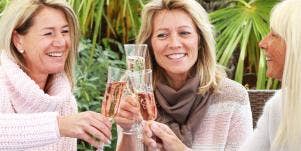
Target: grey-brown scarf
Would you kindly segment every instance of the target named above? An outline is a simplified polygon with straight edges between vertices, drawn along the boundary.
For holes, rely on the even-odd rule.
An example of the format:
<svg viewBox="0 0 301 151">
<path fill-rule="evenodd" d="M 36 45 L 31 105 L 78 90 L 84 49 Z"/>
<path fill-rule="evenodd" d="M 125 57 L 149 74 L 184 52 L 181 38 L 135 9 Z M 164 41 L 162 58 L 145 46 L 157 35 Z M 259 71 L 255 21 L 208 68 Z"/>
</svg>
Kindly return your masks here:
<svg viewBox="0 0 301 151">
<path fill-rule="evenodd" d="M 177 91 L 167 85 L 166 82 L 158 81 L 156 84 L 155 95 L 158 108 L 158 117 L 156 121 L 163 123 L 169 126 L 182 142 L 190 148 L 194 139 L 193 135 L 199 126 L 202 121 L 204 116 L 207 111 L 209 99 L 209 91 L 203 96 L 199 95 L 198 92 L 199 82 L 200 84 L 199 78 L 196 76 L 187 80 L 186 84 L 179 90 Z"/>
</svg>

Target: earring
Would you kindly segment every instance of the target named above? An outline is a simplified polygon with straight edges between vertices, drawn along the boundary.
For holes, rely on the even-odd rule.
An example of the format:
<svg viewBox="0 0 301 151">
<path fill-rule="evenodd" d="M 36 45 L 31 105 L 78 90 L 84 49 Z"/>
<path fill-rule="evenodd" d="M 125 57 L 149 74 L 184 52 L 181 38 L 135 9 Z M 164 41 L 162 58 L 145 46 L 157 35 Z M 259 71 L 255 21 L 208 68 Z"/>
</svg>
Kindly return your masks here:
<svg viewBox="0 0 301 151">
<path fill-rule="evenodd" d="M 24 49 L 18 49 L 18 50 L 21 54 L 24 53 Z"/>
</svg>

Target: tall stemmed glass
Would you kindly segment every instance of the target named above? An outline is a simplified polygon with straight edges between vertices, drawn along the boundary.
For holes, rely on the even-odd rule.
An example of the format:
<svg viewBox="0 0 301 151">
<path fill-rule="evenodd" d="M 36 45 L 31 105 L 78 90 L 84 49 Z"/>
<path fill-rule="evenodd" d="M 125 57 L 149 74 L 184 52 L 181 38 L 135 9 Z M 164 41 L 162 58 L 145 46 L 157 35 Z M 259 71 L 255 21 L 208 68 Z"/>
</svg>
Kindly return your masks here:
<svg viewBox="0 0 301 151">
<path fill-rule="evenodd" d="M 144 71 L 145 69 L 145 58 L 147 51 L 147 45 L 145 44 L 124 44 L 124 48 L 126 56 L 127 70 L 129 70 L 129 73 L 137 71 Z M 133 81 L 129 80 L 128 82 L 128 86 L 126 90 L 127 93 L 130 94 L 134 92 L 133 87 L 134 86 L 130 83 Z M 136 132 L 138 127 L 137 123 L 135 123 L 130 130 L 128 130 L 125 132 L 123 133 L 133 134 L 131 133 Z"/>
<path fill-rule="evenodd" d="M 145 69 L 145 58 L 147 51 L 147 45 L 145 44 L 124 44 L 125 54 L 126 52 L 126 57 L 127 69 L 131 71 L 141 71 Z"/>
<path fill-rule="evenodd" d="M 109 67 L 108 70 L 108 74 L 106 88 L 104 99 L 102 103 L 101 110 L 102 114 L 107 117 L 109 117 L 112 122 L 113 122 L 113 119 L 117 113 L 118 112 L 120 103 L 121 97 L 123 93 L 127 83 L 126 72 L 126 70 L 114 67 Z M 103 147 L 103 143 L 97 150 L 98 151 L 102 151 L 104 146 Z"/>
<path fill-rule="evenodd" d="M 152 81 L 152 71 L 151 69 L 147 69 L 147 70 L 141 72 L 143 80 L 142 84 L 141 82 L 142 87 L 144 87 L 144 91 L 142 88 L 142 91 L 138 92 L 138 99 L 140 106 L 140 111 L 142 116 L 144 120 L 155 120 L 157 117 L 157 110 L 155 101 L 154 97 Z"/>
<path fill-rule="evenodd" d="M 157 110 L 154 98 L 152 82 L 152 72 L 151 68 L 146 70 L 138 71 L 128 73 L 128 79 L 129 83 L 133 89 L 132 88 L 133 92 L 131 93 L 135 94 L 140 105 L 140 111 L 142 116 L 144 120 L 155 120 L 157 116 Z M 136 130 L 136 146 L 138 151 L 143 151 L 144 147 L 142 141 L 143 136 L 142 130 L 142 126 L 141 121 L 138 121 L 137 123 Z"/>
</svg>

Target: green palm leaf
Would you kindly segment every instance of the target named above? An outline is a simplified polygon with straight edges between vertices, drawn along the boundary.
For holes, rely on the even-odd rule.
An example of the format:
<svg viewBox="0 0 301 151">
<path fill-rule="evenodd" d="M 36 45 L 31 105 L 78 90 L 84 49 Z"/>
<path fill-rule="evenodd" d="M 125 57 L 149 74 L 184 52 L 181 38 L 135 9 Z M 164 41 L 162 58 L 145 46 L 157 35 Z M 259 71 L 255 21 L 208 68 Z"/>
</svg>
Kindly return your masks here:
<svg viewBox="0 0 301 151">
<path fill-rule="evenodd" d="M 251 72 L 258 75 L 257 76 L 256 88 L 261 89 L 267 88 L 271 88 L 270 86 L 275 86 L 275 81 L 271 80 L 273 82 L 268 82 L 267 78 L 265 75 L 266 70 L 266 66 L 264 56 L 262 51 L 258 47 L 258 43 L 269 31 L 269 18 L 270 12 L 272 8 L 279 0 L 234 0 L 229 4 L 228 8 L 220 9 L 211 13 L 210 14 L 210 18 L 215 27 L 218 36 L 216 37 L 217 43 L 216 47 L 217 49 L 217 57 L 218 63 L 224 66 L 229 66 L 229 62 L 234 52 L 238 51 L 239 55 L 236 68 L 235 75 L 235 80 L 241 83 L 245 82 L 244 81 L 244 74 Z"/>
</svg>

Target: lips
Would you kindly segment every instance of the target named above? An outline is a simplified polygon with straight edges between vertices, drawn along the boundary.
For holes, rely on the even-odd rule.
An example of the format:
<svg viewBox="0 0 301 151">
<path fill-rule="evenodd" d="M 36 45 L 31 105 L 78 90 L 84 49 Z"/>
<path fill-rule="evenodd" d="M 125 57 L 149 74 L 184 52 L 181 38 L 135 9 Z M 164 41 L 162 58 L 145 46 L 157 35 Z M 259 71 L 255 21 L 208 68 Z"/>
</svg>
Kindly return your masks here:
<svg viewBox="0 0 301 151">
<path fill-rule="evenodd" d="M 168 58 L 171 59 L 180 59 L 186 56 L 188 54 L 184 53 L 175 53 L 167 55 Z"/>
<path fill-rule="evenodd" d="M 48 56 L 53 57 L 62 57 L 64 53 L 65 52 L 59 51 L 55 51 L 57 52 L 51 52 L 47 53 Z"/>
</svg>

